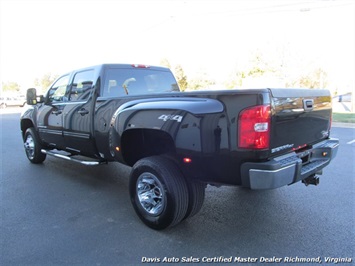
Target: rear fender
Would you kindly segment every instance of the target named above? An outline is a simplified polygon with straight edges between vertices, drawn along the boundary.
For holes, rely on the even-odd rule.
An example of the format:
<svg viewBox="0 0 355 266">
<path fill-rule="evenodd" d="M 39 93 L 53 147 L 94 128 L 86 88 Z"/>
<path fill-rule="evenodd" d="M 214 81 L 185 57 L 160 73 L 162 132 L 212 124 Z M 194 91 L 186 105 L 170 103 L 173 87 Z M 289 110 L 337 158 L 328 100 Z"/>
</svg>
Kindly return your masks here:
<svg viewBox="0 0 355 266">
<path fill-rule="evenodd" d="M 129 164 L 137 160 L 128 161 L 124 158 L 127 153 L 131 153 L 127 150 L 137 149 L 137 145 L 133 148 L 123 142 L 135 143 L 139 143 L 138 146 L 147 145 L 152 147 L 150 142 L 160 142 L 161 147 L 155 150 L 153 154 L 147 155 L 156 155 L 158 151 L 165 152 L 178 151 L 201 152 L 202 148 L 201 133 L 201 121 L 208 115 L 219 114 L 223 112 L 224 108 L 222 103 L 214 99 L 194 98 L 168 99 L 147 99 L 129 102 L 124 104 L 116 111 L 111 120 L 110 137 L 110 151 L 112 156 Z M 145 154 L 150 150 L 144 149 Z M 140 138 L 135 141 L 135 137 Z M 147 140 L 145 143 L 143 139 Z"/>
</svg>

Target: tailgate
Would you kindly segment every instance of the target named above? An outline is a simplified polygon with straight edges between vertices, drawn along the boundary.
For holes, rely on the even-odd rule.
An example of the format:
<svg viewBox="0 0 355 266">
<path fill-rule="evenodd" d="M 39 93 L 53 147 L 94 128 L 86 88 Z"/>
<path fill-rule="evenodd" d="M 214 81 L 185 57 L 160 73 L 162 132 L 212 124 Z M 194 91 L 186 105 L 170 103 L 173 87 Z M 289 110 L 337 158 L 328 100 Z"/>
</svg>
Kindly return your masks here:
<svg viewBox="0 0 355 266">
<path fill-rule="evenodd" d="M 308 89 L 270 89 L 271 95 L 273 100 L 272 120 L 270 146 L 272 155 L 277 154 L 284 153 L 293 149 L 296 150 L 312 144 L 316 143 L 329 137 L 329 133 L 332 113 L 330 92 L 328 90 Z"/>
</svg>

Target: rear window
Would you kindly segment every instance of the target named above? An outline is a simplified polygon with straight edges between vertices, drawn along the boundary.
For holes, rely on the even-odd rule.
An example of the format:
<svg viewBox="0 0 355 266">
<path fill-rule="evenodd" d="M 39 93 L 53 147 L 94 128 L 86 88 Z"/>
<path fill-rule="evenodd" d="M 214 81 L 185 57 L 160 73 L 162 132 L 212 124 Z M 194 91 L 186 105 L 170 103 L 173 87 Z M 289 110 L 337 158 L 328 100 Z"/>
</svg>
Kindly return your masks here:
<svg viewBox="0 0 355 266">
<path fill-rule="evenodd" d="M 133 68 L 131 69 L 114 68 L 110 69 L 107 69 L 103 89 L 102 96 L 107 97 L 120 97 L 129 95 L 133 95 L 152 94 L 157 93 L 178 92 L 179 90 L 177 83 L 171 72 L 165 71 L 160 71 L 149 69 L 141 69 Z"/>
</svg>

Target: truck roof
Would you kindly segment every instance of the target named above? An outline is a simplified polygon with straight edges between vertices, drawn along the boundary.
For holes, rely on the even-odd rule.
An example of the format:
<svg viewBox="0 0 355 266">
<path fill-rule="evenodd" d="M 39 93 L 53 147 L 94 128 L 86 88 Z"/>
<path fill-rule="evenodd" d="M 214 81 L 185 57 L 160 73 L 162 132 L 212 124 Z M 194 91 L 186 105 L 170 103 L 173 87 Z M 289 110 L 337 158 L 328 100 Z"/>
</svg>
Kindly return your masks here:
<svg viewBox="0 0 355 266">
<path fill-rule="evenodd" d="M 79 71 L 87 69 L 94 69 L 113 68 L 136 68 L 145 69 L 143 68 L 166 71 L 170 69 L 169 68 L 160 66 L 155 66 L 143 64 L 132 64 L 114 63 L 102 63 L 104 64 L 95 65 L 87 67 L 76 69 L 75 69 L 69 72 L 75 71 Z"/>
</svg>

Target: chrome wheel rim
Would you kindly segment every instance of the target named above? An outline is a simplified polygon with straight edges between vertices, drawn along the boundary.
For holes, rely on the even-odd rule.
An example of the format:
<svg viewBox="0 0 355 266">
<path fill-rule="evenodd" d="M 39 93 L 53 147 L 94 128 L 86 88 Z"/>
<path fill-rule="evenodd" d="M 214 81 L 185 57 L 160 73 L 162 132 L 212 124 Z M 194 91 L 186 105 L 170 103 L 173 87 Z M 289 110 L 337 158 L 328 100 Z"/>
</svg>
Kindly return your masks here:
<svg viewBox="0 0 355 266">
<path fill-rule="evenodd" d="M 35 150 L 35 146 L 33 138 L 31 135 L 28 135 L 24 144 L 24 145 L 26 152 L 27 156 L 31 159 L 35 158 L 34 157 Z"/>
<path fill-rule="evenodd" d="M 139 202 L 142 208 L 147 212 L 152 215 L 157 216 L 163 212 L 166 203 L 165 196 L 165 192 L 161 183 L 157 177 L 151 173 L 146 172 L 141 174 L 138 178 L 137 183 L 137 194 Z"/>
</svg>

